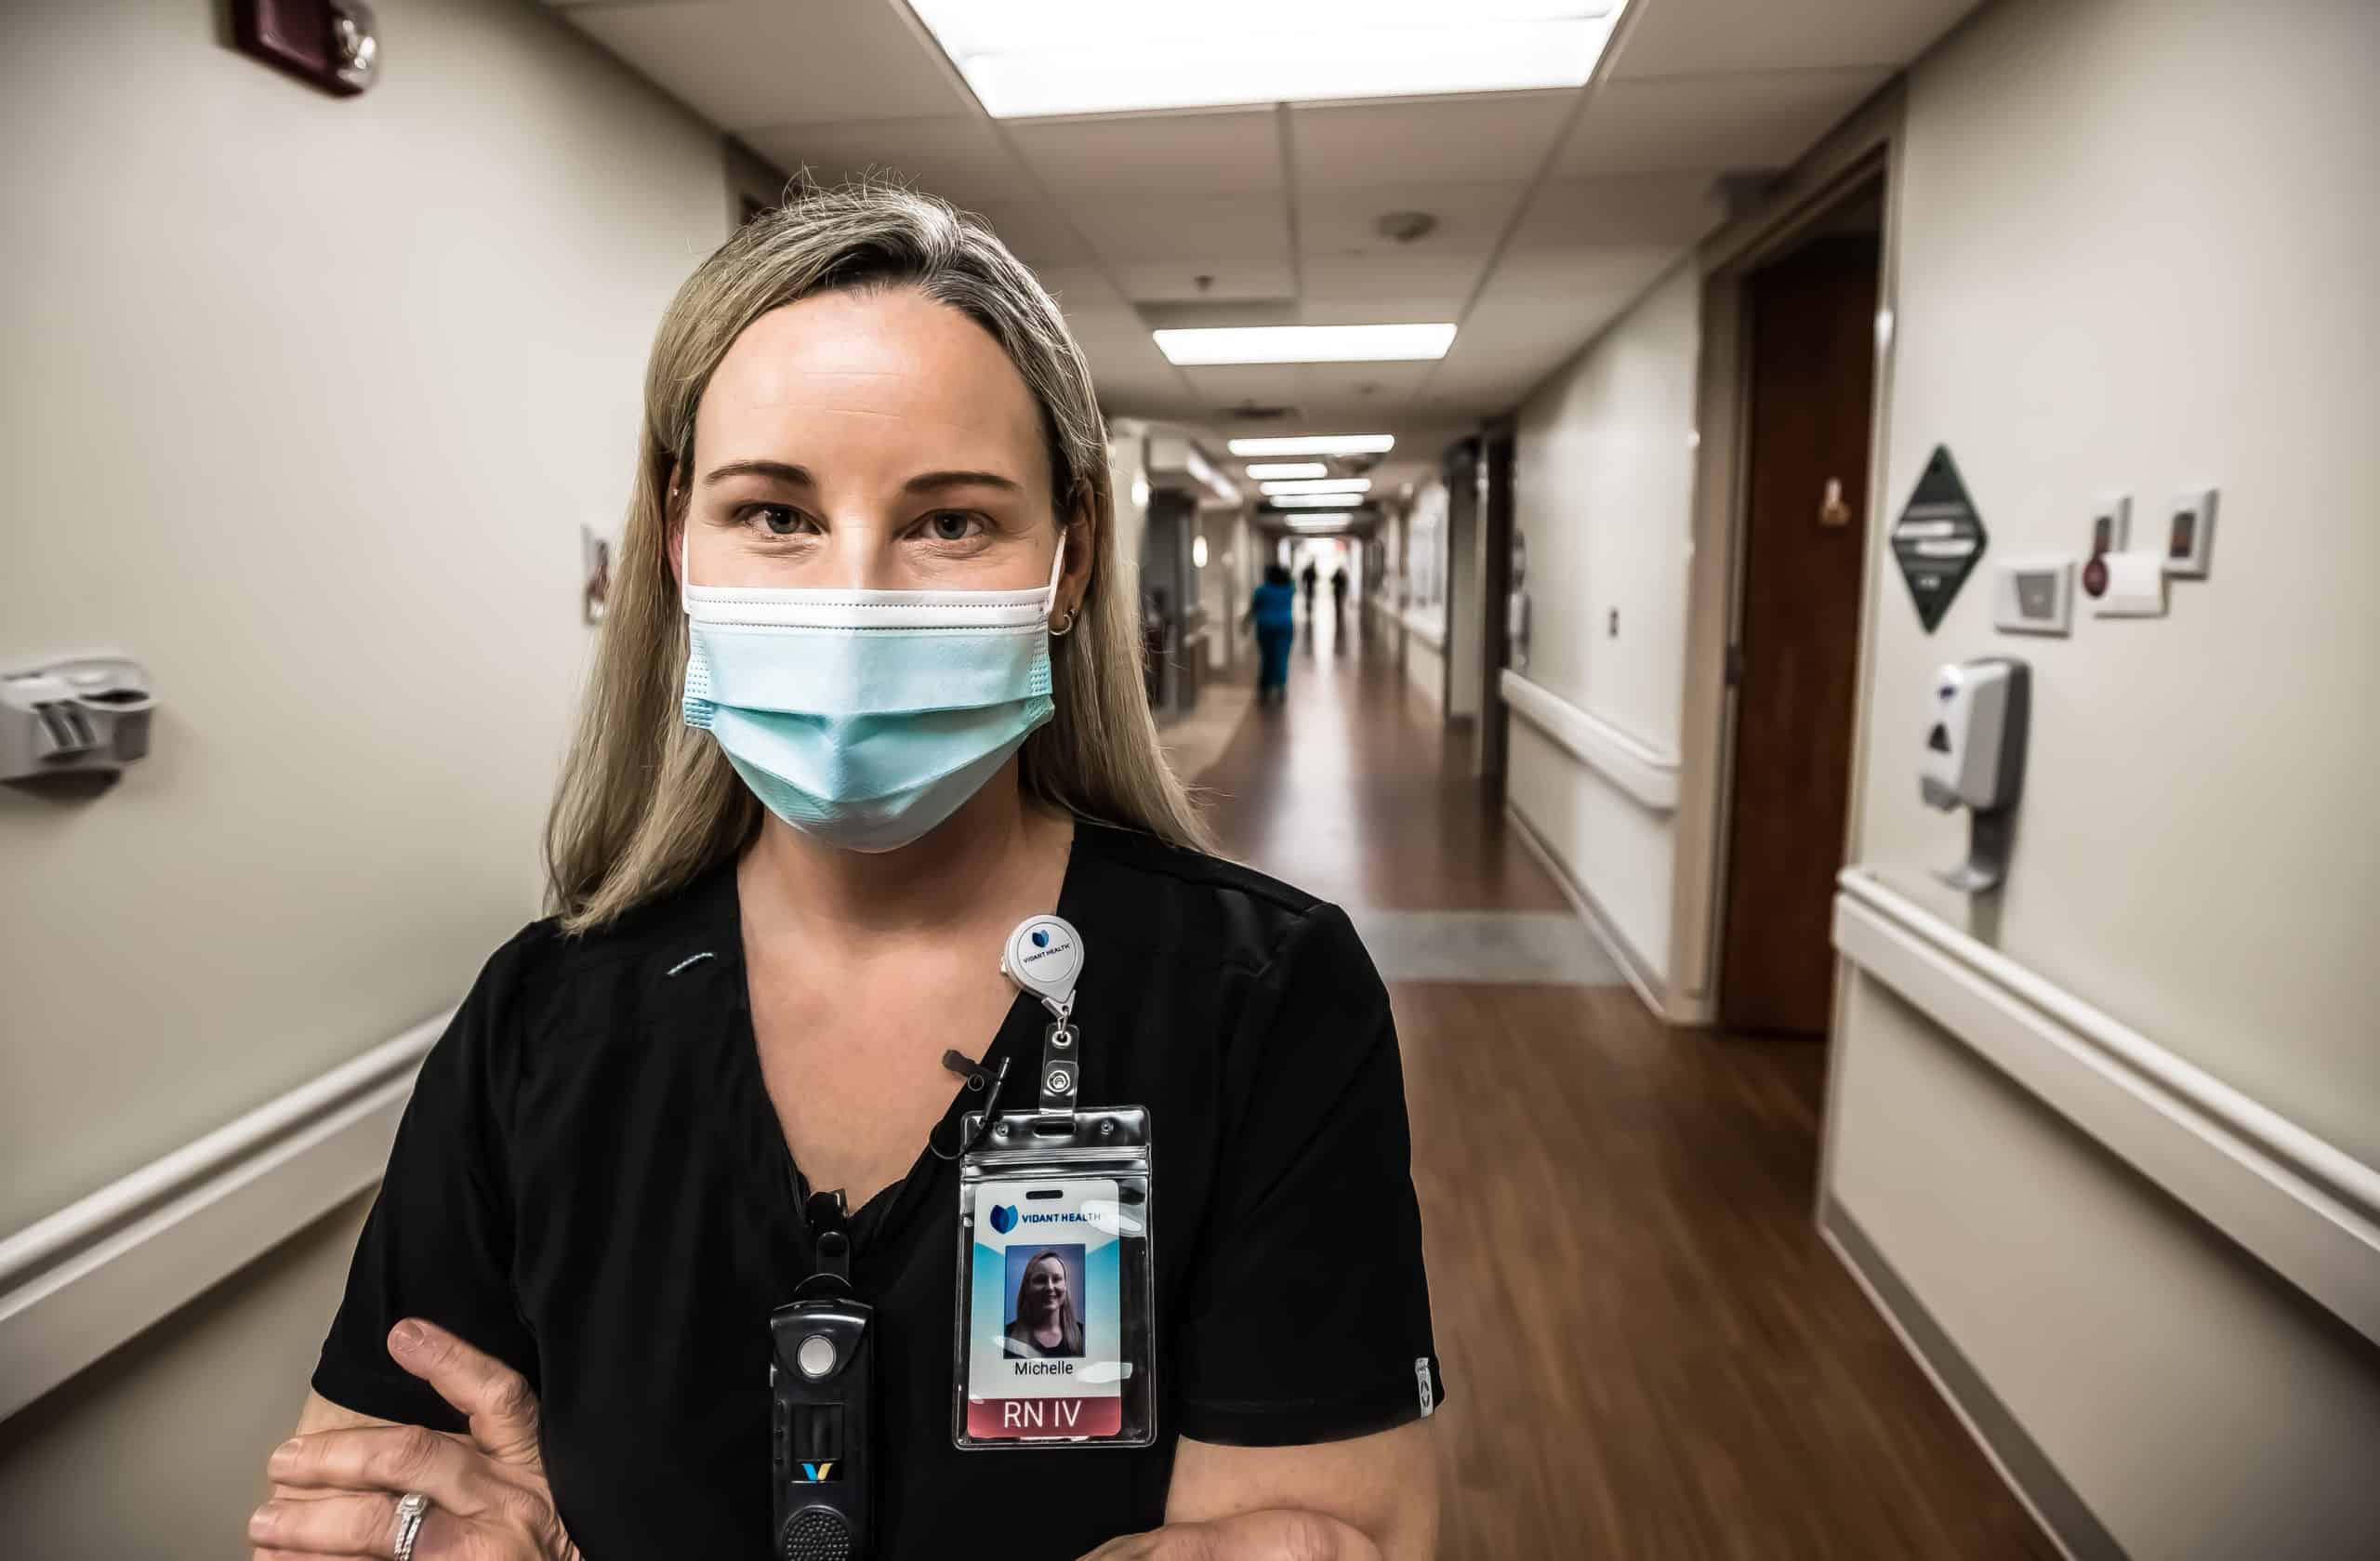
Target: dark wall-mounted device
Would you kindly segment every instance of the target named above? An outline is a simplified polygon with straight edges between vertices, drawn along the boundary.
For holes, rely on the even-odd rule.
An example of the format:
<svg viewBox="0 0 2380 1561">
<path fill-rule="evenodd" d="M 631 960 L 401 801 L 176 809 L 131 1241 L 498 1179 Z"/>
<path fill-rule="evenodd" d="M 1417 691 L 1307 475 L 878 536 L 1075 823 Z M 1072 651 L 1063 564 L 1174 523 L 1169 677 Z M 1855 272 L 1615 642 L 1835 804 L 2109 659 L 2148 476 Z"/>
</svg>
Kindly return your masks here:
<svg viewBox="0 0 2380 1561">
<path fill-rule="evenodd" d="M 234 41 L 240 49 L 336 96 L 354 96 L 368 90 L 380 76 L 381 50 L 376 18 L 368 0 L 230 0 Z"/>
</svg>

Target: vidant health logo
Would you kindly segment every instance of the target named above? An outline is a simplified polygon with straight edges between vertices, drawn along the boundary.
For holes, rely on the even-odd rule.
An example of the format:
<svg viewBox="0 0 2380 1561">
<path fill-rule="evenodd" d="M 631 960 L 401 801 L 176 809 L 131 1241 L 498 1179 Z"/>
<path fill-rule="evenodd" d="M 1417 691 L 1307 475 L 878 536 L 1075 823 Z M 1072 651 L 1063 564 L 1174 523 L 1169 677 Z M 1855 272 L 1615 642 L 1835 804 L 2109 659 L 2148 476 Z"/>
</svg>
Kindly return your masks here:
<svg viewBox="0 0 2380 1561">
<path fill-rule="evenodd" d="M 1017 1211 L 1013 1206 L 993 1205 L 989 1214 L 989 1223 L 994 1231 L 1003 1235 L 1011 1231 L 1017 1224 Z"/>
</svg>

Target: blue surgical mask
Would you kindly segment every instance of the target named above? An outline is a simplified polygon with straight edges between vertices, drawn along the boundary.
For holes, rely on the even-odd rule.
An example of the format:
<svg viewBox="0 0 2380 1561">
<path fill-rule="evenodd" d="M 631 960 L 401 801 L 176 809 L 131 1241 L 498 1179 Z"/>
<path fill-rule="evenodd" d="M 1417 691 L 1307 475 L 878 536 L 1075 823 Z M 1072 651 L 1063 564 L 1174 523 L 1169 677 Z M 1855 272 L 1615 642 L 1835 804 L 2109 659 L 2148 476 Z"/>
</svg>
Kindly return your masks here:
<svg viewBox="0 0 2380 1561">
<path fill-rule="evenodd" d="M 1052 713 L 1049 623 L 1064 554 L 1063 532 L 1048 587 L 1019 591 L 900 591 L 684 586 L 690 643 L 681 709 L 686 724 L 710 731 L 742 778 L 771 811 L 797 829 L 842 849 L 882 853 L 908 844 L 932 829 L 972 796 Z"/>
</svg>

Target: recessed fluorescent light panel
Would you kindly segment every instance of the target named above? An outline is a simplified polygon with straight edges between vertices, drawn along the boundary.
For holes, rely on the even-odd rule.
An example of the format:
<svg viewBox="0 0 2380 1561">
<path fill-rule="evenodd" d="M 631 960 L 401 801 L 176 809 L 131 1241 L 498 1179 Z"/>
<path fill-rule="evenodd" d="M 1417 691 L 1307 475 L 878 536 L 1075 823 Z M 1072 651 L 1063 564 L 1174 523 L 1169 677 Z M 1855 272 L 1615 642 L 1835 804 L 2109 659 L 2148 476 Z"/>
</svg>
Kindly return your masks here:
<svg viewBox="0 0 2380 1561">
<path fill-rule="evenodd" d="M 1263 463 L 1248 465 L 1245 469 L 1247 477 L 1257 481 L 1276 480 L 1318 479 L 1329 476 L 1329 469 L 1326 463 L 1319 461 Z"/>
<path fill-rule="evenodd" d="M 1326 532 L 1345 530 L 1350 523 L 1350 517 L 1342 514 L 1329 516 L 1308 515 L 1287 517 L 1285 523 L 1290 529 L 1300 532 Z"/>
<path fill-rule="evenodd" d="M 1363 496 L 1355 494 L 1305 494 L 1266 497 L 1264 502 L 1274 507 L 1283 509 L 1350 509 L 1367 502 Z"/>
<path fill-rule="evenodd" d="M 1235 456 L 1329 456 L 1388 453 L 1395 447 L 1395 436 L 1384 434 L 1337 435 L 1236 438 L 1228 441 L 1229 453 Z"/>
<path fill-rule="evenodd" d="M 1314 326 L 1263 326 L 1156 330 L 1151 334 L 1169 362 L 1183 367 L 1228 364 L 1427 361 L 1443 358 L 1458 330 L 1452 323 Z"/>
<path fill-rule="evenodd" d="M 1180 7 L 1096 0 L 908 0 L 991 116 L 1001 119 L 1309 100 L 1579 87 L 1588 80 L 1623 7 L 1618 0 L 1206 0 Z"/>
<path fill-rule="evenodd" d="M 1267 482 L 1261 484 L 1262 492 L 1269 496 L 1335 494 L 1367 494 L 1372 486 L 1370 478 L 1351 478 Z"/>
</svg>

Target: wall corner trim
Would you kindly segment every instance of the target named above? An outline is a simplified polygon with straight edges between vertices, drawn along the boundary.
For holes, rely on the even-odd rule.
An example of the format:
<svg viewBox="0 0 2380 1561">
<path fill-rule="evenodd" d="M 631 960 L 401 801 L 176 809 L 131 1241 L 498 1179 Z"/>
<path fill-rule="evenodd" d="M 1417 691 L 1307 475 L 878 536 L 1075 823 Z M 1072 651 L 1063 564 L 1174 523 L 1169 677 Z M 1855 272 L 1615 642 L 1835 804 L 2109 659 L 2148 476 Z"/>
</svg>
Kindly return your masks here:
<svg viewBox="0 0 2380 1561">
<path fill-rule="evenodd" d="M 1646 808 L 1660 814 L 1674 813 L 1678 803 L 1680 761 L 1676 755 L 1651 746 L 1509 668 L 1500 672 L 1501 692 L 1514 711 Z"/>
<path fill-rule="evenodd" d="M 420 1063 L 452 1017 L 449 1010 L 0 1241 L 0 1421 L 9 1417 L 376 1182 L 381 1175 Z"/>
<path fill-rule="evenodd" d="M 2380 1343 L 2380 1172 L 1892 891 L 1866 868 L 1854 866 L 1840 876 L 1833 939 L 1843 958 L 1911 1002 L 2037 1098 L 2368 1339 Z"/>
</svg>

